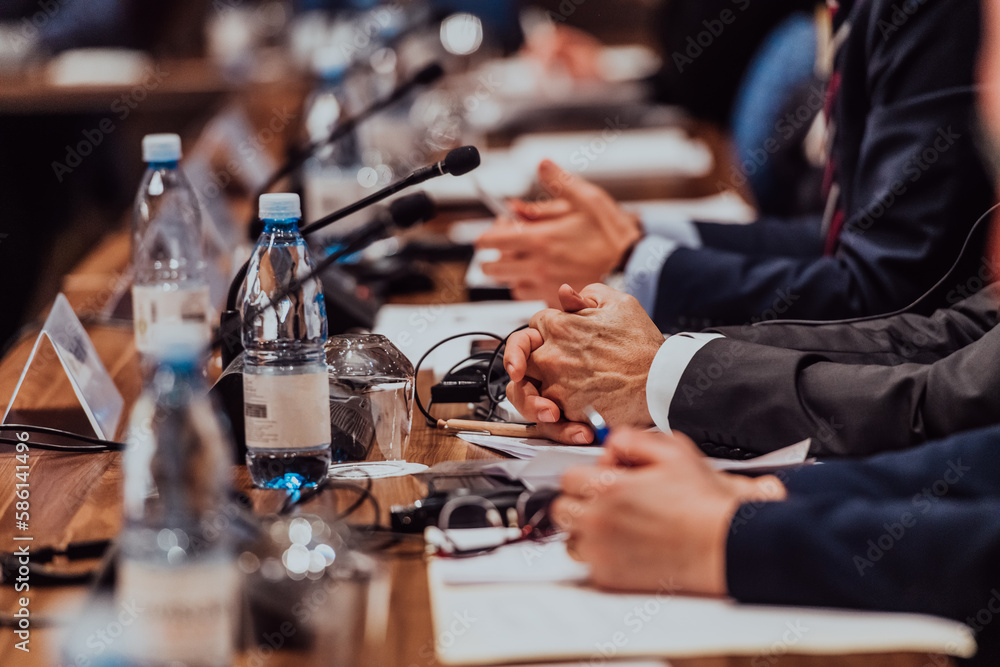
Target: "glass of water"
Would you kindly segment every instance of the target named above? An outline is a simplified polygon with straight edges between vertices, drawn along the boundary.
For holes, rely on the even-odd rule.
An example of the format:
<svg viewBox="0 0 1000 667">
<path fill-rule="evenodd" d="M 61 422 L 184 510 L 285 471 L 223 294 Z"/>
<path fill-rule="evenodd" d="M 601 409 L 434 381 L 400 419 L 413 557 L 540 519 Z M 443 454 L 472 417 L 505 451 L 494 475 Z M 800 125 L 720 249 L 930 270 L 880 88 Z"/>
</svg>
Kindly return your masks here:
<svg viewBox="0 0 1000 667">
<path fill-rule="evenodd" d="M 405 452 L 411 430 L 414 383 L 414 370 L 410 361 L 384 336 L 376 334 L 348 334 L 330 337 L 325 347 L 330 393 L 330 415 L 332 431 L 332 456 L 331 475 L 341 477 L 381 477 L 402 474 L 406 468 Z"/>
</svg>

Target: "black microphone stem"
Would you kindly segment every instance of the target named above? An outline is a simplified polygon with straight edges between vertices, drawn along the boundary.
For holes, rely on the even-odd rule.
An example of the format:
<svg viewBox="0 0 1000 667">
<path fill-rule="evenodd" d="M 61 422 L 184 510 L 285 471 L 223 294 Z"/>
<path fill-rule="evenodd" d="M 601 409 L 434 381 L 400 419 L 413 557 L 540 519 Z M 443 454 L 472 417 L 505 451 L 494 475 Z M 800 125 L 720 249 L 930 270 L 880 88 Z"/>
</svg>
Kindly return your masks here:
<svg viewBox="0 0 1000 667">
<path fill-rule="evenodd" d="M 366 244 L 365 238 L 356 238 L 354 242 L 343 246 L 320 261 L 303 277 L 294 279 L 285 286 L 280 288 L 267 304 L 251 308 L 247 314 L 247 319 L 251 320 L 280 301 L 339 260 L 364 248 Z M 212 349 L 225 343 L 227 338 L 239 334 L 242 328 L 242 315 L 236 310 L 235 297 L 227 305 L 227 311 L 236 312 L 236 317 L 229 320 L 221 326 L 218 334 L 211 344 Z M 231 286 L 230 297 L 234 291 L 232 287 L 236 287 L 237 294 L 246 276 L 250 260 L 242 266 Z M 228 366 L 228 362 L 223 365 Z"/>
<path fill-rule="evenodd" d="M 443 174 L 438 165 L 417 170 L 405 178 L 382 189 L 370 195 L 365 198 L 333 212 L 299 229 L 301 235 L 306 236 L 335 222 L 378 202 L 402 190 L 425 181 L 434 176 Z M 250 260 L 248 259 L 236 274 L 230 286 L 227 299 L 227 310 L 235 310 L 239 290 L 246 276 Z"/>
<path fill-rule="evenodd" d="M 254 197 L 254 202 L 262 194 L 267 193 L 277 182 L 294 171 L 313 155 L 322 147 L 336 142 L 354 130 L 360 123 L 406 96 L 414 89 L 432 82 L 443 74 L 438 65 L 432 64 L 398 87 L 387 97 L 375 103 L 357 115 L 349 117 L 339 125 L 325 138 L 309 144 L 304 148 L 294 151 L 285 164 L 270 176 Z M 439 67 L 432 71 L 430 67 Z"/>
<path fill-rule="evenodd" d="M 304 236 L 323 228 L 336 221 L 346 217 L 382 200 L 404 189 L 421 182 L 427 179 L 421 179 L 419 173 L 415 173 L 378 191 L 356 202 L 329 214 L 301 228 L 300 233 Z"/>
</svg>

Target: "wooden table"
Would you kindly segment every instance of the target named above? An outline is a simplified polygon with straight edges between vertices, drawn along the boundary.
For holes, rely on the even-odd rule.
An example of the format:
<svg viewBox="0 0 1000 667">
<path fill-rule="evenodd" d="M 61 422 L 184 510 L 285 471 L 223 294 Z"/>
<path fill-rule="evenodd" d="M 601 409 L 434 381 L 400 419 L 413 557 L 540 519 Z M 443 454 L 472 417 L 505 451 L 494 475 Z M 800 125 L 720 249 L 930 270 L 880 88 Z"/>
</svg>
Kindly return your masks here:
<svg viewBox="0 0 1000 667">
<path fill-rule="evenodd" d="M 28 533 L 15 530 L 14 486 L 16 462 L 11 447 L 0 445 L 0 548 L 12 552 L 14 534 L 34 536 L 33 548 L 84 540 L 115 537 L 120 527 L 121 454 L 68 454 L 32 450 L 30 457 L 31 521 Z M 386 558 L 392 582 L 389 626 L 385 644 L 385 665 L 393 667 L 429 666 L 436 664 L 431 649 L 434 645 L 425 564 L 420 558 Z M 34 623 L 29 654 L 16 649 L 12 629 L 0 627 L 0 665 L 29 667 L 62 664 L 57 653 L 56 629 L 39 627 L 42 619 L 65 618 L 80 609 L 86 595 L 83 587 L 35 588 L 29 592 Z M 952 664 L 943 657 L 911 654 L 863 656 L 785 656 L 778 658 L 723 657 L 671 661 L 679 667 L 717 667 L 741 665 L 793 665 L 800 666 L 861 665 L 907 667 Z M 66 287 L 76 311 L 94 313 L 111 294 L 109 279 L 88 281 L 80 276 L 96 276 L 99 268 L 112 273 L 127 260 L 127 243 L 113 234 L 67 281 Z M 126 413 L 140 390 L 137 360 L 130 328 L 93 324 L 87 326 L 94 344 L 126 400 Z M 416 416 L 406 459 L 431 465 L 444 460 L 495 458 L 495 454 L 426 427 Z M 425 486 L 411 477 L 374 480 L 373 490 L 383 509 L 382 521 L 387 522 L 389 505 L 410 503 L 426 494 Z M 33 332 L 20 341 L 0 363 L 0 393 L 6 406 L 34 341 Z M 448 263 L 438 268 L 438 291 L 413 299 L 427 303 L 454 301 L 462 297 L 453 287 L 460 282 L 464 266 Z M 245 467 L 236 467 L 233 472 L 236 486 L 250 495 L 258 512 L 274 511 L 281 499 L 278 492 L 251 489 Z M 0 610 L 9 614 L 14 610 L 17 598 L 23 595 L 6 586 L 0 589 Z M 313 502 L 333 508 L 338 500 L 336 494 L 325 494 Z M 39 372 L 56 373 L 58 364 L 48 363 Z M 355 519 L 368 522 L 374 517 L 362 510 Z M 294 658 L 287 657 L 268 664 L 290 664 Z"/>
</svg>

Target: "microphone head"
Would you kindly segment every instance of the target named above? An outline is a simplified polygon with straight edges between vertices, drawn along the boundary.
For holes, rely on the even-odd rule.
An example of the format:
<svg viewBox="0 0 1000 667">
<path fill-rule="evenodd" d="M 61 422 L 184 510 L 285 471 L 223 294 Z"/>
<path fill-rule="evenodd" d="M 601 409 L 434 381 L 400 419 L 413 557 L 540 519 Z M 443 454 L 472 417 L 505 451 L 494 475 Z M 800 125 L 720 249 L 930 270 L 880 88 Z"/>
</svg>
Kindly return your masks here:
<svg viewBox="0 0 1000 667">
<path fill-rule="evenodd" d="M 412 78 L 413 84 L 424 86 L 432 83 L 444 76 L 445 72 L 441 64 L 437 62 L 432 62 L 416 73 Z"/>
<path fill-rule="evenodd" d="M 481 160 L 479 150 L 473 146 L 463 146 L 451 150 L 446 156 L 442 162 L 442 172 L 450 174 L 454 176 L 460 176 L 468 173 L 480 166 Z"/>
<path fill-rule="evenodd" d="M 433 219 L 436 215 L 436 205 L 432 198 L 421 192 L 398 198 L 389 204 L 389 213 L 395 226 L 400 229 L 405 229 L 420 223 Z"/>
</svg>

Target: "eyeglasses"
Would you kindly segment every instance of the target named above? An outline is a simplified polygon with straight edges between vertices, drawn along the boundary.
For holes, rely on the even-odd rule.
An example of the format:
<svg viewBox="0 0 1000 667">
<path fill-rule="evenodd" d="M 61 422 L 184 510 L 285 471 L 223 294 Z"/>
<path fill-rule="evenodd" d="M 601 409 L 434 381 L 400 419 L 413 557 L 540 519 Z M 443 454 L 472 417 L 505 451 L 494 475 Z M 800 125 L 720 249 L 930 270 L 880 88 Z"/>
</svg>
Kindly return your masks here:
<svg viewBox="0 0 1000 667">
<path fill-rule="evenodd" d="M 513 505 L 500 505 L 489 499 L 473 494 L 457 496 L 448 500 L 442 508 L 437 527 L 428 527 L 425 532 L 428 553 L 455 558 L 475 556 L 488 553 L 508 544 L 545 539 L 556 531 L 549 517 L 549 507 L 552 501 L 559 493 L 559 489 L 545 489 L 537 491 L 525 491 L 518 495 Z M 470 526 L 483 526 L 476 529 Z"/>
</svg>

